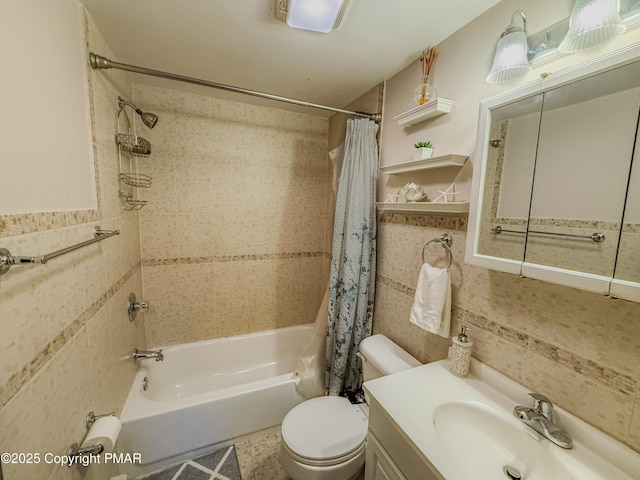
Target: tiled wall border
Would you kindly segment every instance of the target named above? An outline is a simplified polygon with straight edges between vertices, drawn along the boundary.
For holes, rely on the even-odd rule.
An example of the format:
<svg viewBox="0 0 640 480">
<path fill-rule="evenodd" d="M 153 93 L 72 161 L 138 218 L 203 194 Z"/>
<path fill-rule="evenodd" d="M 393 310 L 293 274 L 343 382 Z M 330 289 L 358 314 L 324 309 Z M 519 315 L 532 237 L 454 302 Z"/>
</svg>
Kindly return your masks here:
<svg viewBox="0 0 640 480">
<path fill-rule="evenodd" d="M 42 231 L 98 221 L 98 210 L 81 210 L 79 211 L 63 211 L 47 212 L 29 213 L 9 215 L 0 215 L 0 237 L 8 237 L 22 235 Z"/>
<path fill-rule="evenodd" d="M 255 254 L 236 255 L 226 256 L 223 255 L 219 256 L 185 257 L 158 259 L 145 259 L 141 262 L 143 266 L 161 266 L 174 265 L 197 264 L 206 264 L 222 262 L 252 261 L 267 260 L 276 260 L 302 258 L 326 257 L 326 252 L 294 252 L 292 253 L 277 253 Z"/>
<path fill-rule="evenodd" d="M 452 315 L 466 324 L 483 331 L 497 336 L 519 347 L 527 349 L 531 353 L 542 356 L 591 380 L 606 387 L 630 396 L 634 396 L 639 383 L 631 377 L 564 349 L 544 341 L 531 335 L 493 321 L 484 316 L 476 314 L 463 308 L 454 305 Z M 377 282 L 412 298 L 415 294 L 415 289 L 382 275 L 378 274 L 376 278 Z"/>
<path fill-rule="evenodd" d="M 453 230 L 466 231 L 467 227 L 467 217 L 449 216 L 439 216 L 420 214 L 404 214 L 387 212 L 379 214 L 378 218 L 380 222 L 390 223 L 414 226 L 426 226 L 436 228 L 440 228 Z"/>
<path fill-rule="evenodd" d="M 4 407 L 40 370 L 45 365 L 50 361 L 53 357 L 71 338 L 77 334 L 100 309 L 104 307 L 107 303 L 141 268 L 141 264 L 139 263 L 133 267 L 122 277 L 110 287 L 95 301 L 83 312 L 64 329 L 60 332 L 29 362 L 19 371 L 13 374 L 5 385 L 0 387 L 0 409 Z"/>
</svg>

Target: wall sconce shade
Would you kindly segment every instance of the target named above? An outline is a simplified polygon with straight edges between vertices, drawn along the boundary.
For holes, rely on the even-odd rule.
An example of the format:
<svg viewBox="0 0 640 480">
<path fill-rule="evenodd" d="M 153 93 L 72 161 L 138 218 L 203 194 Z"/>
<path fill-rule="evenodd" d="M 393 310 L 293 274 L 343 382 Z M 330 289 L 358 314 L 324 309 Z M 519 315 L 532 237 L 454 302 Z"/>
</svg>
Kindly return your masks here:
<svg viewBox="0 0 640 480">
<path fill-rule="evenodd" d="M 290 27 L 319 32 L 324 33 L 328 33 L 339 27 L 349 4 L 350 0 L 276 0 L 276 17 L 285 21 Z"/>
<path fill-rule="evenodd" d="M 572 12 L 569 23 L 569 30 L 566 36 L 557 49 L 562 53 L 573 53 L 591 48 L 620 36 L 627 29 L 619 16 L 619 0 L 576 0 Z"/>
<path fill-rule="evenodd" d="M 526 16 L 521 10 L 517 10 L 512 16 L 511 23 L 502 33 L 497 45 L 492 68 L 486 79 L 487 83 L 497 84 L 510 82 L 531 71 L 527 56 L 528 50 L 526 31 Z M 520 15 L 523 22 L 523 27 L 520 27 L 515 24 L 515 15 Z"/>
</svg>

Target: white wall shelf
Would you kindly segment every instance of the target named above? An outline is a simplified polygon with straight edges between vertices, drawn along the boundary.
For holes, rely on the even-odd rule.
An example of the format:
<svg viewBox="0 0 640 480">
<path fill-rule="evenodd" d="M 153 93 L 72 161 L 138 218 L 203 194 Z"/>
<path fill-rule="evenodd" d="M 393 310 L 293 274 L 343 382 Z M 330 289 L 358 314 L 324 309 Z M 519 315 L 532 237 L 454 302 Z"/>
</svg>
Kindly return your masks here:
<svg viewBox="0 0 640 480">
<path fill-rule="evenodd" d="M 456 214 L 467 214 L 469 210 L 469 202 L 449 202 L 445 203 L 425 202 L 376 202 L 377 209 L 381 212 L 425 213 L 426 214 L 447 214 L 451 215 Z"/>
<path fill-rule="evenodd" d="M 453 101 L 441 98 L 437 98 L 423 105 L 417 107 L 393 117 L 399 125 L 411 126 L 431 118 L 434 118 L 449 113 L 454 103 Z"/>
<path fill-rule="evenodd" d="M 447 155 L 434 157 L 428 159 L 406 162 L 399 164 L 380 167 L 380 171 L 386 174 L 391 175 L 417 171 L 454 166 L 463 166 L 468 158 L 467 156 L 451 154 Z"/>
</svg>

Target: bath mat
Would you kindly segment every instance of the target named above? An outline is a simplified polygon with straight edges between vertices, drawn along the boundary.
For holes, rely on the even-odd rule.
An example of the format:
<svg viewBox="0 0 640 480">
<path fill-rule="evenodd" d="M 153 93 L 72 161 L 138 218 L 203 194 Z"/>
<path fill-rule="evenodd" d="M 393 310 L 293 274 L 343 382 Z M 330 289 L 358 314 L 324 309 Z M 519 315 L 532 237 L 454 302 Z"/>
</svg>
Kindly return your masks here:
<svg viewBox="0 0 640 480">
<path fill-rule="evenodd" d="M 242 480 L 234 446 L 230 446 L 209 454 L 192 459 L 166 468 L 160 471 L 141 477 L 133 480 Z"/>
</svg>

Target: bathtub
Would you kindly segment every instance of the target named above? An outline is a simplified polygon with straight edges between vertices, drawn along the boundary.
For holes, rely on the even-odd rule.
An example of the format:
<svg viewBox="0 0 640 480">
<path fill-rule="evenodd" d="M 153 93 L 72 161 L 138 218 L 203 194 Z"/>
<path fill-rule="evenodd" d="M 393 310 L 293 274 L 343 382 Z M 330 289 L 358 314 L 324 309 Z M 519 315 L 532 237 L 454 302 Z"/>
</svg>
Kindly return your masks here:
<svg viewBox="0 0 640 480">
<path fill-rule="evenodd" d="M 309 324 L 214 340 L 164 347 L 164 361 L 142 360 L 121 414 L 122 428 L 118 442 L 119 452 L 141 453 L 142 464 L 122 464 L 122 473 L 135 476 L 150 472 L 205 451 L 210 447 L 281 423 L 287 412 L 305 399 L 296 390 L 297 378 L 294 374 L 298 357 L 312 335 L 313 324 Z"/>
</svg>

